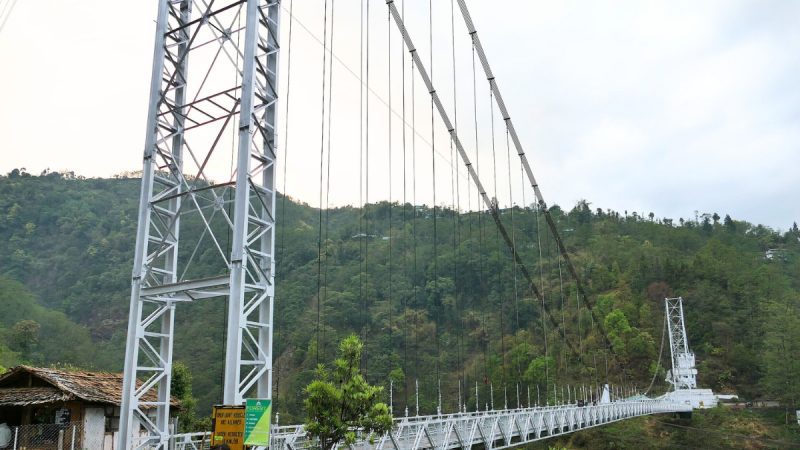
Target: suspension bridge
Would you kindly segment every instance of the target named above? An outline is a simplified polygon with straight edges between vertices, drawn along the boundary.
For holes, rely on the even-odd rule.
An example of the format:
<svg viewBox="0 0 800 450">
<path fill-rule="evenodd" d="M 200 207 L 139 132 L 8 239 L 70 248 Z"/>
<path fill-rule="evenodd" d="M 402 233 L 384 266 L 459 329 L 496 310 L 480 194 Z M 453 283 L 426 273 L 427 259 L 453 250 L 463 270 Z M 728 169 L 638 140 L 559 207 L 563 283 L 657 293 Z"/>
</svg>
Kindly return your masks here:
<svg viewBox="0 0 800 450">
<path fill-rule="evenodd" d="M 292 4 L 275 0 L 159 0 L 130 305 L 118 448 L 200 448 L 209 444 L 208 433 L 178 435 L 170 425 L 170 389 L 177 310 L 185 303 L 224 297 L 227 306 L 222 404 L 241 405 L 248 398 L 273 399 L 273 337 L 275 313 L 275 287 L 283 275 L 276 273 L 278 205 L 279 158 L 312 161 L 317 157 L 293 142 L 289 127 L 292 36 L 299 26 L 319 42 L 322 61 L 319 142 L 319 204 L 316 348 L 320 350 L 320 298 L 328 262 L 324 241 L 332 192 L 353 184 L 348 173 L 337 179 L 335 161 L 358 161 L 358 204 L 366 218 L 358 233 L 362 266 L 357 283 L 366 287 L 370 281 L 368 208 L 377 191 L 391 202 L 401 201 L 404 226 L 409 203 L 415 231 L 419 203 L 432 204 L 433 254 L 429 260 L 434 295 L 426 300 L 439 304 L 436 282 L 445 269 L 438 253 L 445 217 L 452 217 L 455 231 L 461 215 L 473 215 L 495 225 L 497 248 L 502 248 L 513 276 L 513 298 L 529 297 L 539 310 L 531 319 L 540 332 L 545 356 L 549 357 L 554 338 L 577 368 L 591 366 L 595 382 L 551 388 L 554 374 L 546 373 L 545 401 L 522 402 L 517 388 L 516 408 L 493 408 L 481 408 L 478 389 L 472 399 L 465 379 L 460 379 L 456 412 L 444 412 L 439 374 L 439 315 L 434 320 L 438 408 L 435 414 L 396 413 L 393 431 L 374 440 L 360 439 L 353 448 L 434 449 L 505 448 L 648 414 L 690 412 L 693 405 L 669 397 L 645 398 L 627 380 L 627 368 L 613 357 L 613 347 L 545 201 L 465 1 L 428 2 L 426 13 L 407 14 L 405 2 L 361 0 L 356 21 L 345 17 L 334 0 L 319 0 L 325 18 L 318 34 L 294 17 Z M 540 213 L 552 239 L 561 287 L 556 292 L 544 282 L 542 242 L 538 241 L 538 262 L 520 248 L 524 232 L 513 216 L 527 194 L 533 199 L 537 228 Z M 562 269 L 575 296 L 574 311 L 587 313 L 612 366 L 609 371 L 621 381 L 613 386 L 597 382 L 597 362 L 590 360 L 583 330 L 568 333 Z M 341 21 L 360 24 L 359 73 L 336 52 Z M 270 447 L 290 450 L 314 446 L 302 426 L 275 425 Z M 334 100 L 334 65 L 357 81 L 359 108 L 346 107 L 356 96 Z M 505 302 L 500 301 L 501 358 L 506 358 Z M 333 119 L 358 124 L 351 136 L 342 137 Z M 387 242 L 390 268 L 395 237 L 390 206 Z M 279 141 L 279 104 L 285 104 L 284 134 Z M 430 169 L 422 170 L 416 157 L 424 150 Z M 286 63 L 287 82 L 279 86 L 279 65 Z M 385 48 L 375 50 L 378 23 Z M 389 269 L 388 305 L 392 311 L 392 273 Z M 693 377 L 692 366 L 672 373 Z M 289 18 L 288 34 L 281 33 L 280 22 Z M 357 108 L 358 121 L 342 119 Z M 561 318 L 553 310 L 552 301 L 560 301 Z M 344 148 L 358 148 L 357 158 L 347 154 Z M 474 402 L 474 411 L 466 411 L 468 400 Z M 472 107 L 465 122 L 464 104 Z M 425 288 L 414 285 L 415 297 Z M 375 121 L 386 121 L 380 132 Z M 286 190 L 286 168 L 281 176 Z"/>
</svg>

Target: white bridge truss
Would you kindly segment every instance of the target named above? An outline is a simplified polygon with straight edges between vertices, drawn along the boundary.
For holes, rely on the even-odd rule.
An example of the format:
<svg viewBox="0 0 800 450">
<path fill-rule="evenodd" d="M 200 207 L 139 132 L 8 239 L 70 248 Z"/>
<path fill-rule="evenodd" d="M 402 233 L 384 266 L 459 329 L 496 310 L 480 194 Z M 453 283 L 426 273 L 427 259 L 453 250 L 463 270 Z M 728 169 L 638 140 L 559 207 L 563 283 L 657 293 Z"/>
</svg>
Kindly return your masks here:
<svg viewBox="0 0 800 450">
<path fill-rule="evenodd" d="M 374 439 L 372 443 L 364 437 L 351 446 L 350 450 L 439 450 L 458 449 L 467 450 L 477 446 L 489 450 L 509 448 L 618 421 L 651 414 L 688 412 L 692 410 L 690 405 L 661 400 L 638 400 L 634 401 L 622 401 L 583 406 L 567 405 L 422 416 L 395 418 L 392 432 Z M 275 427 L 271 439 L 271 450 L 303 450 L 315 447 L 316 443 L 308 437 L 302 425 Z M 199 450 L 208 448 L 208 432 L 175 436 L 175 450 Z M 342 443 L 339 448 L 348 448 Z"/>
</svg>

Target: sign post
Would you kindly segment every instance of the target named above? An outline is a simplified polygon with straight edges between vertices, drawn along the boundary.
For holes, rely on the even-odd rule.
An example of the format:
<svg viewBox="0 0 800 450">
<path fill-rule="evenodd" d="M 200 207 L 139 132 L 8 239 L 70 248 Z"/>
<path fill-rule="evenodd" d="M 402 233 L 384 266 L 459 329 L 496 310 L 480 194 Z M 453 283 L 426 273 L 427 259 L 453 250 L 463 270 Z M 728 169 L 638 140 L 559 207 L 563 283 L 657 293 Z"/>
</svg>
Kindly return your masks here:
<svg viewBox="0 0 800 450">
<path fill-rule="evenodd" d="M 271 412 L 271 400 L 267 399 L 247 399 L 245 408 L 244 433 L 244 445 L 268 446 L 270 438 Z"/>
<path fill-rule="evenodd" d="M 227 406 L 213 406 L 213 413 L 212 446 L 223 444 L 227 444 L 231 450 L 244 450 L 245 407 L 239 406 Z"/>
</svg>

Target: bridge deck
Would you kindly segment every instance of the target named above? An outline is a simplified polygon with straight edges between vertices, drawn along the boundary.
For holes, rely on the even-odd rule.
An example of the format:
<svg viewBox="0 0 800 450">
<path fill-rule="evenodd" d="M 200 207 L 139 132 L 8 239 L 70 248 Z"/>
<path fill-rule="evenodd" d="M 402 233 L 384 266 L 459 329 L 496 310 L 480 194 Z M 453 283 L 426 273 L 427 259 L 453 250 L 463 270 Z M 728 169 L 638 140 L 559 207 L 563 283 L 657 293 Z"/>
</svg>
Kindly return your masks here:
<svg viewBox="0 0 800 450">
<path fill-rule="evenodd" d="M 567 405 L 422 416 L 396 418 L 394 428 L 391 433 L 374 439 L 371 444 L 368 439 L 361 439 L 352 446 L 351 450 L 440 450 L 457 449 L 468 450 L 475 446 L 482 446 L 487 450 L 498 450 L 622 420 L 657 413 L 691 412 L 691 406 L 662 400 L 642 400 L 638 401 L 621 401 L 580 407 L 574 404 Z M 274 427 L 271 446 L 273 450 L 301 450 L 313 448 L 313 441 L 308 438 L 302 425 Z M 208 448 L 208 433 L 195 433 L 175 436 L 175 450 L 199 450 Z"/>
</svg>

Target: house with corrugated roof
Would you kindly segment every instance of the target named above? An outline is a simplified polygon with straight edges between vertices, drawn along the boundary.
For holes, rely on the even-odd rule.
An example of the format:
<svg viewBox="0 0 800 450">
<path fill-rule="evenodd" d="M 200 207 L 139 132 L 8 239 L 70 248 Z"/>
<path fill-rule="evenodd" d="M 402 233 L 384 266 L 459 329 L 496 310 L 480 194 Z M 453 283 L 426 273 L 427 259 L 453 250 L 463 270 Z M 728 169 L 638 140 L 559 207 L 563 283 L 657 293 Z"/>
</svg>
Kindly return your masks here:
<svg viewBox="0 0 800 450">
<path fill-rule="evenodd" d="M 55 449 L 113 449 L 118 431 L 123 380 L 123 374 L 115 373 L 79 371 L 17 366 L 0 375 L 0 427 L 8 427 L 10 443 L 0 442 L 0 449 L 11 448 L 34 450 Z M 152 392 L 144 401 L 156 401 Z M 171 404 L 178 406 L 174 399 Z"/>
</svg>

